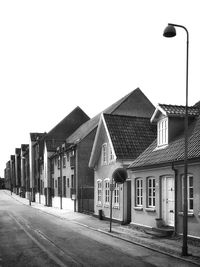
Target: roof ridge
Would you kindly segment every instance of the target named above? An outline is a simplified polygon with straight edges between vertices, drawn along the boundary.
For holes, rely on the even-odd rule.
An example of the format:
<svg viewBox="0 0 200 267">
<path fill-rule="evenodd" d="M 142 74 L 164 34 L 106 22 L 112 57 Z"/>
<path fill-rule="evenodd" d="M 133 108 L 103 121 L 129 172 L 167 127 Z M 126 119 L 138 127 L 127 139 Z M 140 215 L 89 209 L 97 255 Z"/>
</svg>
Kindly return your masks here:
<svg viewBox="0 0 200 267">
<path fill-rule="evenodd" d="M 118 117 L 125 117 L 134 118 L 141 119 L 145 119 L 150 121 L 150 118 L 144 117 L 133 116 L 129 115 L 119 114 L 115 114 L 103 113 L 103 115 L 113 116 Z"/>
</svg>

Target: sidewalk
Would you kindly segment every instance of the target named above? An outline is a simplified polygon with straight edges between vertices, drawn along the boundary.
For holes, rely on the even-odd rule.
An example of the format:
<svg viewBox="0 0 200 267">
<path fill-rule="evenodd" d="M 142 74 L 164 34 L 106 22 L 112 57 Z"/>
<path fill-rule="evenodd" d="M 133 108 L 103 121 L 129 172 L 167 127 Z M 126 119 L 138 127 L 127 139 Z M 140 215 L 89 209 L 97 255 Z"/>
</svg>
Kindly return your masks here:
<svg viewBox="0 0 200 267">
<path fill-rule="evenodd" d="M 191 256 L 185 257 L 181 256 L 182 243 L 182 239 L 179 237 L 172 237 L 164 238 L 152 236 L 148 234 L 141 230 L 136 229 L 129 225 L 123 225 L 116 223 L 112 223 L 112 233 L 109 232 L 110 226 L 109 221 L 104 220 L 100 220 L 94 216 L 76 212 L 73 212 L 69 210 L 62 210 L 55 208 L 43 206 L 43 205 L 38 203 L 32 202 L 31 205 L 32 208 L 36 208 L 42 211 L 65 220 L 73 221 L 75 223 L 91 229 L 96 231 L 103 232 L 103 233 L 126 241 L 141 246 L 148 248 L 152 250 L 178 258 L 189 262 L 194 263 L 200 266 L 200 244 L 195 244 L 188 239 L 188 251 Z M 29 205 L 28 199 L 22 198 L 12 192 L 12 197 L 10 194 L 10 192 L 5 190 L 8 195 L 25 205 Z"/>
</svg>

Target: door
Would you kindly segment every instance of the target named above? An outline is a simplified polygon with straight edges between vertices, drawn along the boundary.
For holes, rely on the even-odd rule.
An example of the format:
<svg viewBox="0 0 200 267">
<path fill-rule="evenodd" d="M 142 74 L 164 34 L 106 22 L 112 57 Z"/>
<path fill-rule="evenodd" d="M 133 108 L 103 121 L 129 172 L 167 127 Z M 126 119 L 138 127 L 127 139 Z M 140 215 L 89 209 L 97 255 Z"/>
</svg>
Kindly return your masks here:
<svg viewBox="0 0 200 267">
<path fill-rule="evenodd" d="M 175 192 L 174 187 L 174 178 L 169 176 L 166 176 L 162 178 L 162 214 L 165 225 L 170 226 L 174 226 L 174 221 L 175 215 L 174 217 L 175 212 L 174 193 Z"/>
</svg>

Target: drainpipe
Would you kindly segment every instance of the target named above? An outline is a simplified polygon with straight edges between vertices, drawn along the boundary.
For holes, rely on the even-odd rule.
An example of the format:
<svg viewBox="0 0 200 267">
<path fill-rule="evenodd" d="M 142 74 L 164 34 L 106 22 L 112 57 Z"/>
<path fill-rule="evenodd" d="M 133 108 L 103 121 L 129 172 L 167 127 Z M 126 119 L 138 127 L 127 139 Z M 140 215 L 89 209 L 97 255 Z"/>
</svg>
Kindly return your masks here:
<svg viewBox="0 0 200 267">
<path fill-rule="evenodd" d="M 174 235 L 177 235 L 177 224 L 178 210 L 177 205 L 178 201 L 177 203 L 178 199 L 177 192 L 178 176 L 178 171 L 174 166 L 174 162 L 172 162 L 172 170 L 174 171 L 175 179 L 175 228 Z"/>
<path fill-rule="evenodd" d="M 60 189 L 60 209 L 62 209 L 62 190 L 63 192 L 62 188 L 63 184 L 62 177 L 62 147 L 59 154 L 60 154 L 60 184 L 61 182 Z"/>
</svg>

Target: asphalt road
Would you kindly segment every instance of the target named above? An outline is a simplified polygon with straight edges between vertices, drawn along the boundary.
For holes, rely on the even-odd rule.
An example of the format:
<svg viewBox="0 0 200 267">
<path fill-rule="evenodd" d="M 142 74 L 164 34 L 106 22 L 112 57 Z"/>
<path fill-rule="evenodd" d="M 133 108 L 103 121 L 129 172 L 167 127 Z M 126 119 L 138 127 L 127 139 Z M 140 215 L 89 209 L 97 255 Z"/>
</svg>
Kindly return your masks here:
<svg viewBox="0 0 200 267">
<path fill-rule="evenodd" d="M 2 191 L 0 191 L 0 266 L 53 266 L 130 266 L 134 267 L 163 266 L 196 266 L 180 260 L 134 245 L 122 240 L 118 240 L 110 236 L 103 233 L 97 232 L 68 220 L 61 219 L 18 202 Z"/>
</svg>

